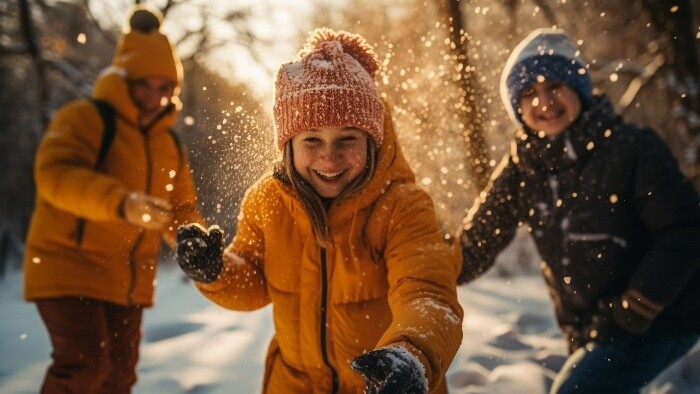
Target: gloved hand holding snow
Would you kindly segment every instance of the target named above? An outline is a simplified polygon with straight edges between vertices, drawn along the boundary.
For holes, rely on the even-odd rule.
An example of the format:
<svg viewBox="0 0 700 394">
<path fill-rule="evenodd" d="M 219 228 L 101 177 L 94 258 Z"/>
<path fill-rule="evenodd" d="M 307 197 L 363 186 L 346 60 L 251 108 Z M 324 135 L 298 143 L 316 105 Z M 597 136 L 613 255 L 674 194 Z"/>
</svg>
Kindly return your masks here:
<svg viewBox="0 0 700 394">
<path fill-rule="evenodd" d="M 143 193 L 139 192 L 130 192 L 121 203 L 119 209 L 120 216 L 130 223 L 149 230 L 159 230 L 169 223 L 172 218 L 172 207 L 166 200 Z"/>
<path fill-rule="evenodd" d="M 207 229 L 196 223 L 190 223 L 179 227 L 177 233 L 177 261 L 184 273 L 190 278 L 198 282 L 209 283 L 217 279 L 223 267 L 223 231 L 217 226 L 212 226 Z"/>
<path fill-rule="evenodd" d="M 620 296 L 612 299 L 599 302 L 598 309 L 598 313 L 593 317 L 593 321 L 590 329 L 588 335 L 590 339 L 602 343 L 609 343 L 620 337 L 627 335 L 638 335 L 647 331 L 650 327 L 655 319 L 664 309 L 663 305 L 653 301 L 643 295 L 638 291 L 633 289 L 629 289 Z"/>
<path fill-rule="evenodd" d="M 423 394 L 428 392 L 428 385 L 425 375 L 424 367 L 416 357 L 405 349 L 398 347 L 385 347 L 366 353 L 355 358 L 351 364 L 352 369 L 363 377 L 365 384 L 365 393 L 370 394 Z"/>
</svg>

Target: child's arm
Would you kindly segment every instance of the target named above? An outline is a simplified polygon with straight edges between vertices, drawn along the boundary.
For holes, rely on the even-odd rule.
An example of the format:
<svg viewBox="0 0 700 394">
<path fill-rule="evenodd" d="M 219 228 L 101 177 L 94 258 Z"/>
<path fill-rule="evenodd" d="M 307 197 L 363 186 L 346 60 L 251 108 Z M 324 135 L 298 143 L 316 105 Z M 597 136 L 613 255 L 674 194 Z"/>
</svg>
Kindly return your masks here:
<svg viewBox="0 0 700 394">
<path fill-rule="evenodd" d="M 671 304 L 683 290 L 687 282 L 700 266 L 700 198 L 690 182 L 679 170 L 677 161 L 663 141 L 651 130 L 638 130 L 639 136 L 636 146 L 638 160 L 634 175 L 634 199 L 633 204 L 640 220 L 652 233 L 651 245 L 629 282 L 629 289 L 626 293 L 638 294 L 633 299 L 640 299 L 640 307 L 656 313 L 647 314 L 647 327 L 659 312 L 660 308 L 646 308 L 648 304 L 662 307 Z"/>
<path fill-rule="evenodd" d="M 376 348 L 404 348 L 419 360 L 431 389 L 435 389 L 443 377 L 461 343 L 463 311 L 457 299 L 455 286 L 458 268 L 457 259 L 444 241 L 436 219 L 432 201 L 426 193 L 412 185 L 405 185 L 391 189 L 389 199 L 397 199 L 388 219 L 387 242 L 384 253 L 388 273 L 389 293 L 388 299 L 392 313 L 392 322 L 378 343 Z"/>
<path fill-rule="evenodd" d="M 465 284 L 477 278 L 487 271 L 494 263 L 496 257 L 509 243 L 514 237 L 518 224 L 517 201 L 518 194 L 515 189 L 516 171 L 515 165 L 508 154 L 495 170 L 488 185 L 485 189 L 469 211 L 457 236 L 461 247 L 462 269 L 458 279 L 458 284 Z"/>
<path fill-rule="evenodd" d="M 102 134 L 102 126 L 100 117 L 94 105 L 85 100 L 79 100 L 59 109 L 41 140 L 36 155 L 34 170 L 37 193 L 54 207 L 82 218 L 103 221 L 119 221 L 118 207 L 129 191 L 117 177 L 96 171 L 94 167 L 98 155 Z"/>
<path fill-rule="evenodd" d="M 263 268 L 264 254 L 264 235 L 261 225 L 257 220 L 263 217 L 270 217 L 269 213 L 260 212 L 264 208 L 254 202 L 266 199 L 258 193 L 259 189 L 249 190 L 243 200 L 241 210 L 237 223 L 236 234 L 232 242 L 223 253 L 221 271 L 215 280 L 210 283 L 197 282 L 197 286 L 201 293 L 216 304 L 228 309 L 243 311 L 255 310 L 263 307 L 270 303 L 266 280 Z"/>
</svg>

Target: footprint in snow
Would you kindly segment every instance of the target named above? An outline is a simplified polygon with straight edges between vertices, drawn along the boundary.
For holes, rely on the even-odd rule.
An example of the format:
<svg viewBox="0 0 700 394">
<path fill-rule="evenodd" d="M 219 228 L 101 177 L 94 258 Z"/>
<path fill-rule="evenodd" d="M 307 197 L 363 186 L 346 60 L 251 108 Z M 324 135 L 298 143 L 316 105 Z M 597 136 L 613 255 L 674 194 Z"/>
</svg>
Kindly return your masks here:
<svg viewBox="0 0 700 394">
<path fill-rule="evenodd" d="M 477 354 L 469 357 L 467 362 L 473 362 L 490 371 L 497 367 L 502 365 L 506 365 L 511 363 L 511 359 L 507 358 L 508 357 L 492 354 L 483 354 Z"/>
<path fill-rule="evenodd" d="M 463 368 L 448 375 L 447 380 L 449 386 L 456 389 L 463 388 L 469 386 L 485 386 L 489 384 L 489 375 L 490 371 L 486 369 L 482 366 L 476 363 L 467 363 Z"/>
<path fill-rule="evenodd" d="M 187 322 L 177 322 L 170 324 L 166 324 L 148 328 L 145 333 L 144 338 L 145 342 L 150 343 L 161 341 L 193 332 L 201 329 L 204 325 L 199 323 Z"/>
<path fill-rule="evenodd" d="M 489 345 L 501 349 L 511 351 L 527 350 L 531 350 L 534 348 L 528 344 L 523 342 L 518 338 L 519 334 L 514 331 L 510 330 L 506 332 L 495 337 L 490 341 L 489 340 Z"/>
<path fill-rule="evenodd" d="M 553 318 L 527 313 L 525 313 L 517 317 L 515 324 L 518 329 L 518 331 L 527 334 L 539 334 L 547 331 L 551 329 L 555 324 Z"/>
</svg>

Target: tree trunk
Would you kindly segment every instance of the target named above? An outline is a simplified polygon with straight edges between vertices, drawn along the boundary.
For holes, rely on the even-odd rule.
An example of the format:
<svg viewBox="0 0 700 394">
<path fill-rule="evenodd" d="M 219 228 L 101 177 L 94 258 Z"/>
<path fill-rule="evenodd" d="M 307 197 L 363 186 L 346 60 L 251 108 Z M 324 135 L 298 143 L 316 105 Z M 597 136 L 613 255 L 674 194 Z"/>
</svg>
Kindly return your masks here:
<svg viewBox="0 0 700 394">
<path fill-rule="evenodd" d="M 438 0 L 438 6 L 443 20 L 448 30 L 448 36 L 452 44 L 450 47 L 459 71 L 458 85 L 462 98 L 461 110 L 463 111 L 465 128 L 463 132 L 468 167 L 470 168 L 474 186 L 480 191 L 486 187 L 489 177 L 488 150 L 483 133 L 484 114 L 481 112 L 484 107 L 478 98 L 484 97 L 482 90 L 477 82 L 475 69 L 470 64 L 468 56 L 468 40 L 464 27 L 464 18 L 460 8 L 458 0 Z"/>
<path fill-rule="evenodd" d="M 658 32 L 665 37 L 669 44 L 666 50 L 666 55 L 670 72 L 668 78 L 669 84 L 675 96 L 674 101 L 678 110 L 674 111 L 679 117 L 681 126 L 690 135 L 693 140 L 689 148 L 687 173 L 693 180 L 696 185 L 700 184 L 700 65 L 693 26 L 693 16 L 695 12 L 691 0 L 682 0 L 676 1 L 671 4 L 662 0 L 646 0 L 642 2 L 648 11 L 653 24 Z"/>
<path fill-rule="evenodd" d="M 22 33 L 27 44 L 28 51 L 33 61 L 33 65 L 37 74 L 39 95 L 39 109 L 42 128 L 47 128 L 49 119 L 49 110 L 48 106 L 49 96 L 49 89 L 46 76 L 46 65 L 42 57 L 31 15 L 31 10 L 28 0 L 19 0 L 20 18 Z"/>
</svg>

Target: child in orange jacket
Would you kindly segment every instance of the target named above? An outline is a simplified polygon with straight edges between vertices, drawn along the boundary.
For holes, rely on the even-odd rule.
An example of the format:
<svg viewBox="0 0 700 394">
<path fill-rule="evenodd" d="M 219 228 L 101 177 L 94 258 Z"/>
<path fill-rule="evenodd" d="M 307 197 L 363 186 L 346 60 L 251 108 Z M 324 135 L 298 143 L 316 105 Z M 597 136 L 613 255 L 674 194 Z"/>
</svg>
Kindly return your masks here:
<svg viewBox="0 0 700 394">
<path fill-rule="evenodd" d="M 36 202 L 27 236 L 24 266 L 24 297 L 36 304 L 51 341 L 53 361 L 47 372 L 42 392 L 98 393 L 128 393 L 136 381 L 143 309 L 152 305 L 158 253 L 164 236 L 174 246 L 176 229 L 180 224 L 202 220 L 197 208 L 196 193 L 188 160 L 170 129 L 176 123 L 181 104 L 177 96 L 182 77 L 182 66 L 168 39 L 160 30 L 162 15 L 156 10 L 140 5 L 131 10 L 129 29 L 120 39 L 111 65 L 95 80 L 92 99 L 114 115 L 102 117 L 96 103 L 83 99 L 71 101 L 57 111 L 39 146 L 35 159 Z"/>
<path fill-rule="evenodd" d="M 223 251 L 221 230 L 192 225 L 181 228 L 178 235 L 178 260 L 185 273 L 195 280 L 200 291 L 215 303 L 233 310 L 253 310 L 272 303 L 276 333 L 269 348 L 263 391 L 277 393 L 340 392 L 344 393 L 379 392 L 403 393 L 446 392 L 444 375 L 460 345 L 462 312 L 456 297 L 457 260 L 443 240 L 430 197 L 415 184 L 415 177 L 398 147 L 389 112 L 378 93 L 373 77 L 378 68 L 376 54 L 360 35 L 318 28 L 312 35 L 297 60 L 282 65 L 277 74 L 274 114 L 281 159 L 272 173 L 264 176 L 249 189 L 243 201 L 234 241 Z"/>
</svg>

